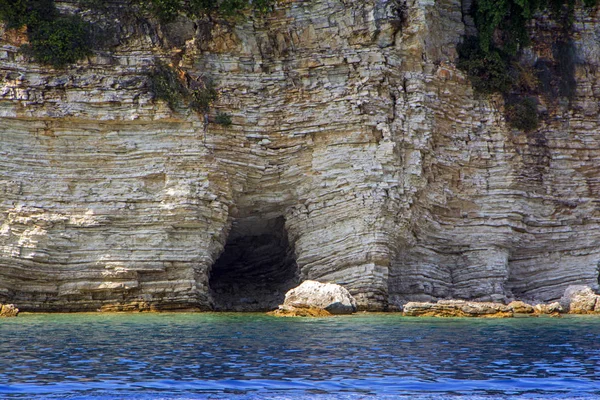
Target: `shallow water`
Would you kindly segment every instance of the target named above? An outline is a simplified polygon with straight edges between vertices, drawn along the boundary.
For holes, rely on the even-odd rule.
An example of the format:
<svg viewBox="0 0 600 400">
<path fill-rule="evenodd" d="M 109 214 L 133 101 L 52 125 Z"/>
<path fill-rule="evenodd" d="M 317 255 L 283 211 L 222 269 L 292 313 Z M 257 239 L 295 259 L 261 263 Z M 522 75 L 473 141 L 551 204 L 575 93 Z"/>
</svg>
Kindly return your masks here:
<svg viewBox="0 0 600 400">
<path fill-rule="evenodd" d="M 350 316 L 318 319 L 277 318 L 256 314 L 166 313 L 162 314 L 23 314 L 17 318 L 0 320 L 0 398 L 130 398 L 134 399 L 243 398 L 396 398 L 403 395 L 409 398 L 549 398 L 595 398 L 600 396 L 600 318 L 589 317 L 543 318 L 518 318 L 501 320 L 409 318 L 391 314 Z"/>
</svg>

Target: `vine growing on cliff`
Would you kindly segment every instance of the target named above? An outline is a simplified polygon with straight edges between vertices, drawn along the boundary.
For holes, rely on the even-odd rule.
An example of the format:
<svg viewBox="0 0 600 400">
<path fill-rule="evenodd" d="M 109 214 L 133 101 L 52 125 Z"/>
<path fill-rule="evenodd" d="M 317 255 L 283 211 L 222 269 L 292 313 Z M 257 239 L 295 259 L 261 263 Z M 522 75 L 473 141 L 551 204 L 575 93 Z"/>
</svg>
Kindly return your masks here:
<svg viewBox="0 0 600 400">
<path fill-rule="evenodd" d="M 158 61 L 148 74 L 150 91 L 155 99 L 165 101 L 169 107 L 173 110 L 180 106 L 188 107 L 201 114 L 208 116 L 212 103 L 216 101 L 218 97 L 218 92 L 212 79 L 206 77 L 202 79 L 193 79 L 185 73 L 172 67 L 163 62 Z M 222 112 L 218 112 L 215 118 L 214 122 L 224 126 L 229 126 L 232 124 L 231 117 L 227 114 Z"/>
</svg>

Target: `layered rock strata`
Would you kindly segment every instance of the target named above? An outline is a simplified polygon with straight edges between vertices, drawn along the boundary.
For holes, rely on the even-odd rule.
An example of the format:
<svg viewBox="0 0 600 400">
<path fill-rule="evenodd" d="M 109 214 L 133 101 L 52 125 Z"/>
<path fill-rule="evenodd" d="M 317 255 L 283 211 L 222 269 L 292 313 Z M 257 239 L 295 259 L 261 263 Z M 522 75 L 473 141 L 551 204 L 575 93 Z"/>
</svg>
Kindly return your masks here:
<svg viewBox="0 0 600 400">
<path fill-rule="evenodd" d="M 418 302 L 410 302 L 405 305 L 403 315 L 408 316 L 439 317 L 472 317 L 501 318 L 512 317 L 515 311 L 510 307 L 503 304 L 488 302 L 470 302 L 459 300 L 441 300 L 436 303 Z"/>
<path fill-rule="evenodd" d="M 492 318 L 503 318 L 512 317 L 518 314 L 532 316 L 549 315 L 555 317 L 560 316 L 565 310 L 558 302 L 548 303 L 539 303 L 534 306 L 520 301 L 513 301 L 506 305 L 501 303 L 468 301 L 462 300 L 440 300 L 436 303 L 424 302 L 409 302 L 404 305 L 403 310 L 403 315 L 413 317 L 469 317 Z M 574 308 L 571 313 L 593 313 L 591 312 L 577 312 L 578 308 Z M 574 304 L 578 304 L 577 299 Z"/>
<path fill-rule="evenodd" d="M 558 300 L 568 285 L 583 284 L 597 290 L 600 253 L 600 137 L 598 133 L 600 85 L 598 23 L 596 11 L 576 10 L 573 28 L 576 90 L 572 99 L 554 99 L 542 104 L 546 115 L 539 129 L 526 134 L 506 125 L 502 98 L 476 96 L 464 74 L 455 68 L 456 46 L 465 32 L 468 19 L 459 0 L 427 0 L 389 1 L 285 0 L 266 16 L 248 16 L 236 23 L 182 20 L 164 27 L 137 17 L 126 21 L 116 11 L 99 16 L 65 0 L 60 9 L 108 23 L 121 17 L 114 49 L 100 52 L 65 71 L 31 63 L 18 50 L 24 37 L 0 28 L 0 301 L 12 301 L 24 310 L 165 309 L 261 309 L 279 301 L 287 289 L 307 279 L 338 283 L 348 288 L 362 309 L 379 310 L 413 301 L 433 301 L 446 298 L 501 302 L 516 298 L 535 303 Z M 175 111 L 151 97 L 146 73 L 156 59 L 169 60 L 193 79 L 211 76 L 221 92 L 209 115 L 199 115 L 182 106 Z M 533 24 L 534 45 L 528 53 L 531 63 L 551 57 L 553 22 L 542 16 Z M 232 115 L 230 128 L 211 123 L 218 110 Z"/>
</svg>

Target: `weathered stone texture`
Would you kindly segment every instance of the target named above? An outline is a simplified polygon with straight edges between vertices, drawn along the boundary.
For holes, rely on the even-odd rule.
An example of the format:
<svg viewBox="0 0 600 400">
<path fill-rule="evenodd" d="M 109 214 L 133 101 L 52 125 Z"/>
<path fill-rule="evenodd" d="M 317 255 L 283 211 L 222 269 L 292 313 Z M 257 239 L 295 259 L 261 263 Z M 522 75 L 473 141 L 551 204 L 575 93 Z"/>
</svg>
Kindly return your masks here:
<svg viewBox="0 0 600 400">
<path fill-rule="evenodd" d="M 436 303 L 420 302 L 409 302 L 404 305 L 404 316 L 410 316 L 433 317 L 472 317 L 495 318 L 504 318 L 513 317 L 514 313 L 511 307 L 503 304 L 488 302 L 469 302 L 462 300 L 441 300 Z"/>
<path fill-rule="evenodd" d="M 66 72 L 27 62 L 17 51 L 17 34 L 0 30 L 0 296 L 26 310 L 213 308 L 214 299 L 232 288 L 210 288 L 210 271 L 226 249 L 269 236 L 285 244 L 268 247 L 273 260 L 251 253 L 255 268 L 234 267 L 258 280 L 278 279 L 275 289 L 258 285 L 254 295 L 268 291 L 275 300 L 298 280 L 310 279 L 341 283 L 357 298 L 359 308 L 382 309 L 389 305 L 452 298 L 499 301 L 517 298 L 533 302 L 557 300 L 570 284 L 583 284 L 597 290 L 600 253 L 600 136 L 598 132 L 599 44 L 595 14 L 577 10 L 574 37 L 577 56 L 577 91 L 569 106 L 562 98 L 545 105 L 548 115 L 539 129 L 526 135 L 509 127 L 503 117 L 503 99 L 476 97 L 464 75 L 455 68 L 456 46 L 466 29 L 459 0 L 360 1 L 280 1 L 274 12 L 264 17 L 249 17 L 236 25 L 178 22 L 177 28 L 121 24 L 118 46 L 111 52 L 101 52 Z M 212 76 L 221 93 L 208 118 L 213 120 L 217 110 L 232 114 L 233 124 L 225 129 L 182 107 L 175 112 L 151 98 L 145 73 L 155 58 L 172 60 L 192 77 Z M 263 265 L 281 263 L 288 271 L 275 279 Z M 543 41 L 548 35 L 548 22 L 541 18 L 534 31 Z M 543 47 L 533 47 L 531 58 L 542 57 Z M 269 232 L 281 220 L 285 234 Z"/>
<path fill-rule="evenodd" d="M 535 308 L 529 304 L 526 303 L 522 301 L 513 301 L 508 304 L 508 307 L 516 314 L 531 314 L 535 312 Z"/>
<path fill-rule="evenodd" d="M 19 309 L 17 308 L 12 304 L 3 304 L 5 305 L 0 304 L 0 317 L 14 317 L 18 316 L 19 312 Z"/>
<path fill-rule="evenodd" d="M 586 286 L 575 285 L 567 288 L 564 295 L 560 300 L 561 306 L 564 310 L 572 314 L 589 314 L 600 313 L 600 296 L 592 291 L 592 289 Z"/>
<path fill-rule="evenodd" d="M 279 306 L 279 310 L 283 313 L 294 313 L 299 309 L 322 309 L 333 315 L 338 314 L 351 314 L 357 311 L 357 306 L 356 301 L 346 288 L 340 285 L 329 283 L 322 283 L 310 280 L 307 280 L 298 286 L 288 291 L 285 296 L 283 304 Z"/>
</svg>

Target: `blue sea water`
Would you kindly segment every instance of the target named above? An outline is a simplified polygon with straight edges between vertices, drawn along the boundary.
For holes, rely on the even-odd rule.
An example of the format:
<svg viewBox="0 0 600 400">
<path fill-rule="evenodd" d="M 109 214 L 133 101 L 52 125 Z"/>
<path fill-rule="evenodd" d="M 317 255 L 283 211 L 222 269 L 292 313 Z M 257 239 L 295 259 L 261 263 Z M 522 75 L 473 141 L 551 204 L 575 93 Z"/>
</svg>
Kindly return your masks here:
<svg viewBox="0 0 600 400">
<path fill-rule="evenodd" d="M 520 398 L 600 398 L 600 318 L 591 317 L 487 319 L 455 319 L 409 318 L 391 314 L 368 314 L 318 319 L 278 318 L 257 314 L 163 313 L 159 314 L 23 314 L 17 318 L 0 320 L 0 398 L 102 399 L 123 398 L 131 399 L 262 398 L 370 399 L 383 398 L 459 399 Z"/>
</svg>

